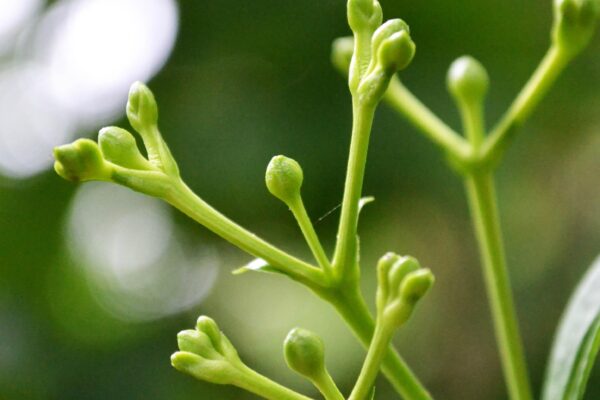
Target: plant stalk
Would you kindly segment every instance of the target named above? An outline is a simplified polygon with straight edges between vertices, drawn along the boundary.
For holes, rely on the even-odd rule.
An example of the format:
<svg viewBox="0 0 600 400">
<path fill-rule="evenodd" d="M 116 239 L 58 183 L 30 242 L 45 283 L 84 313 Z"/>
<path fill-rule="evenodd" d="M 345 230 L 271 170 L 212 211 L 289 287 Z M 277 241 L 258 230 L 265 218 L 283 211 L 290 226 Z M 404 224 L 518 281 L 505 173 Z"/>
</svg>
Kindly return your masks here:
<svg viewBox="0 0 600 400">
<path fill-rule="evenodd" d="M 496 199 L 494 179 L 491 172 L 474 172 L 466 177 L 465 182 L 467 195 L 482 263 L 485 282 L 504 374 L 510 397 L 514 400 L 533 400 L 531 392 L 526 364 L 511 287 L 506 264 Z"/>
</svg>

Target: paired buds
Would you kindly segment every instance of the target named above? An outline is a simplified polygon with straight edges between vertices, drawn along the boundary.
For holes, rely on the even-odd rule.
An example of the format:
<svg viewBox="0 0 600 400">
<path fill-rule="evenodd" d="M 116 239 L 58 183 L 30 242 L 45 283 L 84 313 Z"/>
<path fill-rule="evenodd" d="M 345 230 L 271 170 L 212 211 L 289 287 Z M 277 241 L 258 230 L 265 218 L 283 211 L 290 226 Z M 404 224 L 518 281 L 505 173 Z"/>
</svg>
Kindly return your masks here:
<svg viewBox="0 0 600 400">
<path fill-rule="evenodd" d="M 112 181 L 130 187 L 134 190 L 159 197 L 163 196 L 168 189 L 170 178 L 179 178 L 178 167 L 158 130 L 157 123 L 158 117 L 157 104 L 151 91 L 143 84 L 136 82 L 131 86 L 127 107 L 127 116 L 132 126 L 141 136 L 148 154 L 148 160 L 142 155 L 132 134 L 126 130 L 116 127 L 103 128 L 99 133 L 98 144 L 88 139 L 80 139 L 70 144 L 54 148 L 55 163 L 54 168 L 61 177 L 76 182 L 93 180 Z"/>
<path fill-rule="evenodd" d="M 380 100 L 387 89 L 391 77 L 397 72 L 404 69 L 409 65 L 413 58 L 415 53 L 416 47 L 410 36 L 410 31 L 408 25 L 400 19 L 394 19 L 388 21 L 379 27 L 373 35 L 371 43 L 371 60 L 364 76 L 359 84 L 357 92 L 360 102 L 366 104 L 375 104 Z"/>
<path fill-rule="evenodd" d="M 562 51 L 571 56 L 573 56 L 580 52 L 588 43 L 593 35 L 600 16 L 600 1 L 596 0 L 554 0 L 554 23 L 552 31 L 552 39 L 554 44 Z"/>
<path fill-rule="evenodd" d="M 409 256 L 403 257 L 392 253 L 388 253 L 379 260 L 377 267 L 378 271 L 377 310 L 379 320 L 388 322 L 395 326 L 399 326 L 406 322 L 412 313 L 417 302 L 421 299 L 434 283 L 434 277 L 430 270 L 422 268 L 417 260 Z"/>
<path fill-rule="evenodd" d="M 197 322 L 195 330 L 186 330 L 179 333 L 177 338 L 179 350 L 171 356 L 171 364 L 178 370 L 193 376 L 198 379 L 218 384 L 227 384 L 238 385 L 246 367 L 240 359 L 234 347 L 211 318 L 202 315 Z"/>
<path fill-rule="evenodd" d="M 285 203 L 288 207 L 293 208 L 301 199 L 301 188 L 303 181 L 303 172 L 301 166 L 294 160 L 283 155 L 279 155 L 272 158 L 267 167 L 265 178 L 266 185 L 270 193 Z"/>
</svg>

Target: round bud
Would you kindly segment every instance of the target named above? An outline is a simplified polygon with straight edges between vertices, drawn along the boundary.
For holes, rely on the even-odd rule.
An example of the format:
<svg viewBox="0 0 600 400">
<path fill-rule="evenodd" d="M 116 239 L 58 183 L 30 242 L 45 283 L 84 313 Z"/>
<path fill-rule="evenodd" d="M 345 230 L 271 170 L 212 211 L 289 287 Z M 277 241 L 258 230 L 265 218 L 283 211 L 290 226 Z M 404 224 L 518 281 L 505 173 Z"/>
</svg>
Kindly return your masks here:
<svg viewBox="0 0 600 400">
<path fill-rule="evenodd" d="M 72 143 L 54 148 L 53 152 L 55 160 L 54 167 L 55 171 L 63 178 L 75 182 L 93 180 L 108 180 L 111 176 L 111 170 L 106 164 L 100 151 L 97 144 L 93 141 L 88 139 L 80 139 Z"/>
<path fill-rule="evenodd" d="M 331 61 L 335 68 L 342 73 L 347 74 L 349 69 L 354 49 L 354 38 L 350 36 L 351 37 L 341 37 L 334 40 L 332 44 Z"/>
<path fill-rule="evenodd" d="M 309 378 L 316 378 L 325 370 L 324 359 L 324 345 L 321 339 L 315 334 L 307 330 L 300 328 L 295 328 L 290 331 L 284 342 L 284 353 L 285 359 L 289 367 L 296 372 Z"/>
<path fill-rule="evenodd" d="M 267 187 L 270 193 L 281 200 L 289 206 L 294 202 L 300 198 L 300 190 L 303 180 L 303 173 L 299 164 L 294 160 L 283 155 L 279 155 L 272 158 L 267 167 L 265 179 Z"/>
<path fill-rule="evenodd" d="M 98 139 L 98 143 L 104 158 L 108 161 L 126 168 L 145 170 L 152 168 L 151 164 L 144 158 L 140 152 L 135 139 L 132 134 L 125 130 L 117 127 L 107 127 L 100 130 Z"/>
<path fill-rule="evenodd" d="M 157 125 L 158 117 L 158 109 L 156 101 L 153 94 L 147 86 L 140 82 L 134 82 L 130 88 L 128 101 L 126 109 L 127 115 L 130 122 L 134 129 L 139 132 L 150 128 Z"/>
<path fill-rule="evenodd" d="M 477 104 L 482 102 L 487 92 L 489 85 L 489 78 L 487 72 L 480 62 L 469 56 L 462 56 L 453 62 L 449 69 L 447 77 L 447 84 L 449 92 L 454 96 L 457 101 L 469 104 Z"/>
<path fill-rule="evenodd" d="M 423 297 L 433 284 L 435 280 L 432 272 L 428 269 L 419 269 L 408 274 L 403 281 L 400 290 L 400 295 L 403 301 L 408 304 L 414 304 Z"/>
</svg>

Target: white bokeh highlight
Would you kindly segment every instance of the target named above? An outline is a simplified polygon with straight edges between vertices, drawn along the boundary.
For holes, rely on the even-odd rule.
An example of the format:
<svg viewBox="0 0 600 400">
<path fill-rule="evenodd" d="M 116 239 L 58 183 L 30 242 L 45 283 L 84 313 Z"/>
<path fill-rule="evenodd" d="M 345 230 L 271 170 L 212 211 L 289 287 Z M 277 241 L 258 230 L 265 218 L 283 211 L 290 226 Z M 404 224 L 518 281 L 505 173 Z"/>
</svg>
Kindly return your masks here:
<svg viewBox="0 0 600 400">
<path fill-rule="evenodd" d="M 178 26 L 178 9 L 175 0 L 64 0 L 56 3 L 41 15 L 33 0 L 18 0 L 31 5 L 28 13 L 20 12 L 20 16 L 0 17 L 0 50 L 2 43 L 2 31 L 10 32 L 13 38 L 20 29 L 18 46 L 8 65 L 0 66 L 0 167 L 0 174 L 14 179 L 27 178 L 45 170 L 52 165 L 51 149 L 111 122 L 123 114 L 129 86 L 134 81 L 147 81 L 161 69 L 174 47 Z M 1 0 L 11 3 L 17 0 Z"/>
<path fill-rule="evenodd" d="M 218 268 L 218 257 L 212 247 L 200 246 L 192 251 L 183 247 L 178 241 L 168 207 L 159 200 L 141 195 L 123 187 L 104 183 L 86 183 L 78 192 L 73 201 L 67 224 L 68 247 L 73 257 L 81 267 L 97 300 L 107 311 L 121 319 L 137 321 L 153 320 L 183 311 L 198 303 L 208 294 L 216 279 Z"/>
</svg>

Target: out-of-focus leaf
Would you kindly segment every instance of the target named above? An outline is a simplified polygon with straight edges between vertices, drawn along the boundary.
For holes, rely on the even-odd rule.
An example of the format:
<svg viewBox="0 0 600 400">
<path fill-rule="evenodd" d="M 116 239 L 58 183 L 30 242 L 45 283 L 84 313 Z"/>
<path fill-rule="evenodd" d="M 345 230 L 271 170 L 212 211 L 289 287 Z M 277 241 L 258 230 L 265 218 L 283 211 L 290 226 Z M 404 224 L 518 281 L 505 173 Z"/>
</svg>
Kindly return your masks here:
<svg viewBox="0 0 600 400">
<path fill-rule="evenodd" d="M 570 300 L 562 319 L 552 348 L 543 391 L 543 400 L 577 400 L 583 397 L 588 378 L 600 347 L 600 257 L 598 257 L 579 284 Z"/>
</svg>

